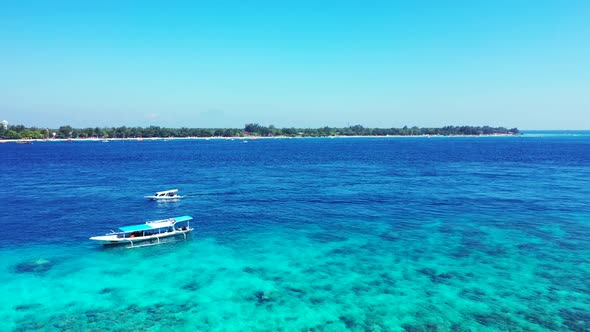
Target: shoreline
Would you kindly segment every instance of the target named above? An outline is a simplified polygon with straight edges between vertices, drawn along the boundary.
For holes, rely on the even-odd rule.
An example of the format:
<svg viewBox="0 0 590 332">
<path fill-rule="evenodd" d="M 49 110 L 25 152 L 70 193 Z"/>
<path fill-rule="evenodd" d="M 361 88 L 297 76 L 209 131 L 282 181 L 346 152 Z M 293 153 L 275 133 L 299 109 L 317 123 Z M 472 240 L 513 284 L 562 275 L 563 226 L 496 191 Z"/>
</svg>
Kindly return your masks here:
<svg viewBox="0 0 590 332">
<path fill-rule="evenodd" d="M 38 139 L 0 139 L 0 144 L 5 143 L 17 143 L 24 144 L 36 142 L 100 142 L 123 141 L 159 141 L 182 140 L 248 140 L 271 139 L 314 139 L 323 138 L 327 139 L 356 138 L 448 138 L 503 137 L 509 137 L 513 136 L 518 137 L 525 136 L 522 134 L 491 134 L 489 135 L 347 135 L 325 136 L 297 136 L 293 137 L 285 136 L 243 136 L 223 137 L 219 136 L 209 137 L 159 137 L 115 138 L 70 138 L 66 139 L 62 138 Z"/>
</svg>

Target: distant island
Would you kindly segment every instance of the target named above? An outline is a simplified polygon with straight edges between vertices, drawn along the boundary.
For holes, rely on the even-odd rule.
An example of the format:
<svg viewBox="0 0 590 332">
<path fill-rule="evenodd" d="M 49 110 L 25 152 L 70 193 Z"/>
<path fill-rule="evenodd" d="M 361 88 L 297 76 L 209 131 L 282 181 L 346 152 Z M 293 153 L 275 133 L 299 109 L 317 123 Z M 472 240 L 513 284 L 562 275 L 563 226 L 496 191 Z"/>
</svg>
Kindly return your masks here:
<svg viewBox="0 0 590 332">
<path fill-rule="evenodd" d="M 517 128 L 508 129 L 503 127 L 477 126 L 448 126 L 437 128 L 404 127 L 400 128 L 368 128 L 358 125 L 341 128 L 332 127 L 312 128 L 277 128 L 272 125 L 267 127 L 255 123 L 245 124 L 244 129 L 234 128 L 169 128 L 156 126 L 144 127 L 116 127 L 74 128 L 68 125 L 54 129 L 48 128 L 26 127 L 22 125 L 0 126 L 0 139 L 70 139 L 99 138 L 103 139 L 112 138 L 177 138 L 200 137 L 204 138 L 213 137 L 317 137 L 344 136 L 469 136 L 492 135 L 516 135 L 521 134 Z"/>
</svg>

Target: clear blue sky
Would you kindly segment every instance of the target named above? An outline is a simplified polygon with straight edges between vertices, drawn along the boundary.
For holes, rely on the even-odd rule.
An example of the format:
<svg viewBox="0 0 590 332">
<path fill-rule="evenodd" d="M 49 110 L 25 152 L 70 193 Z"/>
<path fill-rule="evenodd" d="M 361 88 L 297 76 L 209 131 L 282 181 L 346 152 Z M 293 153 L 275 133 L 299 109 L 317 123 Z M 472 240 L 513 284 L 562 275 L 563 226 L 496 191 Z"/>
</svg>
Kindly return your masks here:
<svg viewBox="0 0 590 332">
<path fill-rule="evenodd" d="M 0 4 L 0 118 L 15 124 L 42 126 L 139 126 L 240 127 L 249 122 L 286 127 L 342 126 L 360 124 L 370 127 L 435 126 L 466 124 L 516 126 L 522 129 L 590 129 L 590 1 L 329 1 L 55 1 L 5 1 Z"/>
</svg>

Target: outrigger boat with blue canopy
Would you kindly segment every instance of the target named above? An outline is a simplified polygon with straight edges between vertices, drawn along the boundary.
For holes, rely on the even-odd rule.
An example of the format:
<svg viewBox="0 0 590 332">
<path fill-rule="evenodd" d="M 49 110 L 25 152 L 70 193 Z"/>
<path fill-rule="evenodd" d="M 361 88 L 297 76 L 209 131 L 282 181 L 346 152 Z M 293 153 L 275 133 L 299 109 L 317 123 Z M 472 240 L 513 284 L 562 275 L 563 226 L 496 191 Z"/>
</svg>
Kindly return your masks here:
<svg viewBox="0 0 590 332">
<path fill-rule="evenodd" d="M 190 227 L 190 221 L 194 219 L 190 216 L 180 216 L 180 217 L 151 221 L 142 224 L 119 227 L 120 232 L 111 231 L 111 233 L 101 236 L 95 236 L 90 238 L 90 240 L 100 241 L 104 244 L 129 244 L 128 248 L 160 244 L 162 238 L 172 237 L 181 235 L 186 239 L 188 233 L 195 229 Z M 136 245 L 137 242 L 144 242 L 149 240 L 150 244 Z"/>
</svg>

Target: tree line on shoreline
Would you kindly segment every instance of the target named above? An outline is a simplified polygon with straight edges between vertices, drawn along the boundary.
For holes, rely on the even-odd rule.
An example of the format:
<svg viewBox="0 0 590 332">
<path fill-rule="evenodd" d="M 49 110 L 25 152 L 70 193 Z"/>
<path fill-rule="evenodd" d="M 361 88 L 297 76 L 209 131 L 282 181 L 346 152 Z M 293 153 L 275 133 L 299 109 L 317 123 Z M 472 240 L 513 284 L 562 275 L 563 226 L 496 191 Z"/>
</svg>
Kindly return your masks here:
<svg viewBox="0 0 590 332">
<path fill-rule="evenodd" d="M 116 127 L 74 128 L 68 125 L 53 129 L 49 128 L 27 127 L 20 125 L 12 125 L 5 128 L 0 126 L 0 137 L 4 139 L 35 139 L 58 138 L 62 139 L 75 138 L 139 138 L 162 137 L 234 137 L 257 136 L 265 137 L 274 136 L 297 137 L 357 136 L 406 136 L 437 135 L 444 136 L 467 135 L 471 136 L 484 135 L 516 135 L 521 133 L 517 128 L 508 129 L 503 127 L 477 126 L 448 126 L 437 128 L 404 127 L 400 128 L 368 128 L 358 125 L 341 128 L 332 127 L 312 128 L 277 128 L 272 125 L 267 127 L 255 123 L 245 124 L 244 129 L 234 128 L 169 128 L 156 126 L 144 127 Z"/>
</svg>

